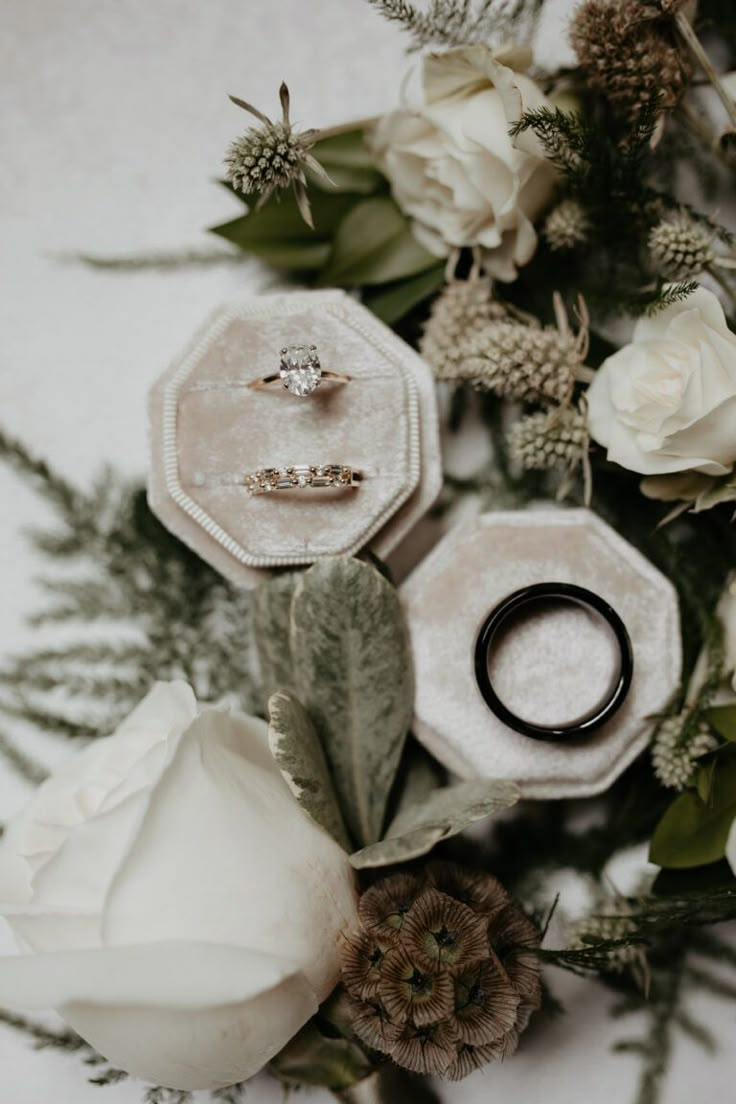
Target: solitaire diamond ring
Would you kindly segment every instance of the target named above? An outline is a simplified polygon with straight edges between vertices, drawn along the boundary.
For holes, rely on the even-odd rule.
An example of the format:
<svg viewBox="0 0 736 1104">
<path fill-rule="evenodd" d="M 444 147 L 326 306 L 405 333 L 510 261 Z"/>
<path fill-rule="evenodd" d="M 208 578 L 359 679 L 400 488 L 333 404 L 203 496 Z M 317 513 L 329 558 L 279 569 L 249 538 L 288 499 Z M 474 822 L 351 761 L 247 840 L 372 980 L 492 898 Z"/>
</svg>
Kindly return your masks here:
<svg viewBox="0 0 736 1104">
<path fill-rule="evenodd" d="M 351 376 L 323 370 L 320 361 L 316 345 L 295 344 L 283 347 L 280 353 L 280 372 L 252 381 L 248 387 L 259 390 L 279 385 L 293 395 L 305 397 L 313 393 L 324 381 L 338 385 L 350 382 Z"/>
<path fill-rule="evenodd" d="M 360 472 L 346 465 L 335 464 L 317 465 L 293 465 L 282 468 L 270 468 L 260 469 L 247 475 L 243 481 L 250 495 L 268 494 L 275 491 L 308 488 L 353 488 L 358 486 L 363 478 Z"/>
</svg>

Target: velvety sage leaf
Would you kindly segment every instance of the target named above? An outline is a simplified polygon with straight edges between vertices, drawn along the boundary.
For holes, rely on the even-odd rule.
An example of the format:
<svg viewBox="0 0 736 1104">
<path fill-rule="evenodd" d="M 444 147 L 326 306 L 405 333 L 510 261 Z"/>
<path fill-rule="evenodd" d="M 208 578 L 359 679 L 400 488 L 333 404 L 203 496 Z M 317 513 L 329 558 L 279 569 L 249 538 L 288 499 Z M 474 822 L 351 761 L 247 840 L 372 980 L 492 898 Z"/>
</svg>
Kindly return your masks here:
<svg viewBox="0 0 736 1104">
<path fill-rule="evenodd" d="M 437 258 L 424 249 L 413 236 L 409 222 L 389 196 L 381 196 L 364 200 L 353 207 L 340 223 L 334 238 L 332 255 L 326 267 L 320 275 L 320 284 L 347 287 L 381 284 L 411 276 L 437 265 Z"/>
<path fill-rule="evenodd" d="M 428 797 L 446 783 L 446 771 L 411 735 L 407 742 L 392 796 L 392 805 L 395 817 L 401 811 L 409 807 L 422 804 Z"/>
<path fill-rule="evenodd" d="M 722 738 L 730 742 L 736 742 L 736 705 L 727 705 L 709 708 L 706 712 L 704 717 L 708 722 Z"/>
<path fill-rule="evenodd" d="M 291 689 L 293 678 L 290 644 L 290 621 L 292 600 L 298 577 L 296 573 L 289 572 L 275 576 L 255 589 L 253 593 L 253 631 L 259 663 L 263 705 L 267 704 L 272 693 L 279 688 Z"/>
<path fill-rule="evenodd" d="M 424 855 L 440 841 L 458 834 L 474 822 L 492 815 L 515 804 L 521 794 L 514 782 L 479 779 L 455 784 L 437 790 L 421 802 L 401 810 L 389 827 L 385 839 L 352 855 L 351 862 L 355 868 L 379 867 L 407 861 Z"/>
<path fill-rule="evenodd" d="M 268 705 L 269 725 L 269 743 L 272 754 L 292 792 L 303 809 L 346 850 L 350 850 L 349 840 L 336 798 L 324 752 L 312 722 L 301 703 L 285 691 L 279 690 L 270 697 Z"/>
<path fill-rule="evenodd" d="M 332 774 L 342 813 L 354 841 L 363 845 L 375 842 L 381 835 L 388 798 L 399 764 L 413 708 L 413 669 L 407 630 L 395 588 L 373 567 L 347 557 L 322 559 L 299 577 L 291 609 L 291 653 L 293 658 L 295 691 L 315 723 Z"/>
<path fill-rule="evenodd" d="M 373 157 L 365 142 L 363 132 L 357 129 L 317 141 L 311 152 L 328 174 L 334 185 L 333 191 L 346 191 L 364 194 L 369 194 L 387 186 L 385 179 L 377 168 Z M 330 190 L 315 180 L 315 186 Z M 306 176 L 312 183 L 309 171 Z"/>
<path fill-rule="evenodd" d="M 364 304 L 380 319 L 390 325 L 400 320 L 414 307 L 440 289 L 445 284 L 445 264 L 441 263 L 415 276 L 380 287 L 374 291 L 369 291 L 363 298 Z"/>
<path fill-rule="evenodd" d="M 269 1068 L 284 1084 L 319 1086 L 337 1092 L 348 1090 L 371 1074 L 374 1068 L 361 1048 L 347 1039 L 325 1037 L 311 1021 L 301 1030 L 271 1062 Z"/>
<path fill-rule="evenodd" d="M 724 857 L 727 838 L 736 813 L 736 762 L 718 766 L 712 781 L 708 803 L 704 802 L 697 793 L 686 792 L 676 799 L 664 814 L 655 831 L 650 845 L 650 860 L 661 867 L 679 869 L 693 867 L 715 862 Z"/>
</svg>

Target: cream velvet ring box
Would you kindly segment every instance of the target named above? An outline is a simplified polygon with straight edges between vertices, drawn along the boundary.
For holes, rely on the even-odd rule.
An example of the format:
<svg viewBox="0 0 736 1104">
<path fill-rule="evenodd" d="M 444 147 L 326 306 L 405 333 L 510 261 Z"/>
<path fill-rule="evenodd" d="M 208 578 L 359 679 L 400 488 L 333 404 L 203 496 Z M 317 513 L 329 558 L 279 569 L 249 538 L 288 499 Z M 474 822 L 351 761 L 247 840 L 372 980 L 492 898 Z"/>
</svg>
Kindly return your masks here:
<svg viewBox="0 0 736 1104">
<path fill-rule="evenodd" d="M 526 798 L 545 799 L 588 796 L 605 790 L 646 746 L 652 732 L 652 718 L 664 710 L 680 683 L 681 651 L 678 600 L 671 583 L 631 545 L 589 510 L 557 508 L 484 514 L 461 524 L 447 534 L 400 588 L 409 623 L 416 673 L 415 735 L 452 772 L 464 778 L 485 777 L 516 780 Z M 573 584 L 596 593 L 617 612 L 629 634 L 633 655 L 633 681 L 619 712 L 583 740 L 549 742 L 529 737 L 507 726 L 488 708 L 475 678 L 474 651 L 479 630 L 490 611 L 518 589 L 549 582 Z M 606 694 L 615 654 L 609 634 L 582 610 L 556 610 L 547 621 L 522 623 L 499 654 L 498 678 L 502 697 L 519 705 L 518 711 L 541 721 L 571 719 Z"/>
<path fill-rule="evenodd" d="M 439 492 L 442 478 L 437 411 L 432 372 L 417 354 L 368 311 L 343 292 L 333 290 L 282 294 L 249 299 L 218 310 L 153 388 L 150 398 L 150 506 L 164 525 L 227 578 L 247 586 L 257 583 L 268 569 L 308 564 L 323 556 L 356 553 L 367 546 L 382 558 L 391 552 L 432 504 Z M 283 349 L 315 346 L 325 379 L 310 395 L 292 394 L 277 379 Z M 276 375 L 268 386 L 249 385 Z M 289 488 L 286 469 L 290 468 L 294 486 Z M 313 465 L 315 478 L 303 471 Z"/>
</svg>

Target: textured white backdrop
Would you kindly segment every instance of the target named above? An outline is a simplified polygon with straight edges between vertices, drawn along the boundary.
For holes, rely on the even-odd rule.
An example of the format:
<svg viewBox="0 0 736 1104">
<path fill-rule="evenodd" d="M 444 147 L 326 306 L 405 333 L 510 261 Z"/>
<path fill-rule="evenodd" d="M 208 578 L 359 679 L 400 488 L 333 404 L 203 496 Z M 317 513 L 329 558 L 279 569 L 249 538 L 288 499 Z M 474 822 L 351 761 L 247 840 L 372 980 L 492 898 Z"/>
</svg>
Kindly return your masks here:
<svg viewBox="0 0 736 1104">
<path fill-rule="evenodd" d="M 212 183 L 226 142 L 243 122 L 242 114 L 226 102 L 225 93 L 235 92 L 274 112 L 279 79 L 290 82 L 295 117 L 311 127 L 374 113 L 394 103 L 405 64 L 400 37 L 357 0 L 0 0 L 0 271 L 0 422 L 77 480 L 86 481 L 103 460 L 142 475 L 146 464 L 145 397 L 148 386 L 217 302 L 263 286 L 267 278 L 255 265 L 119 274 L 92 271 L 60 259 L 67 252 L 121 253 L 208 246 L 202 227 L 227 217 L 238 205 Z M 537 1036 L 531 1033 L 521 1054 L 506 1066 L 493 1068 L 446 1092 L 453 1104 L 480 1104 L 492 1098 L 508 1104 L 634 1104 L 637 1062 L 609 1051 L 615 1038 L 636 1030 L 636 1022 L 610 1023 L 605 991 L 563 976 L 550 979 L 569 1012 Z M 101 1089 L 86 1085 L 84 1068 L 73 1058 L 31 1051 L 26 1038 L 0 1027 L 0 1101 L 8 1104 L 139 1104 L 142 1086 L 132 1083 Z M 44 511 L 8 473 L 0 469 L 0 653 L 18 647 L 30 636 L 22 618 L 33 603 L 32 577 L 37 568 L 19 532 L 23 526 L 41 519 Z M 696 1089 L 703 1099 L 732 1100 L 734 1007 L 705 999 L 694 1003 L 723 1041 L 719 1057 L 709 1060 L 686 1039 L 678 1048 L 663 1104 L 689 1104 Z M 546 16 L 537 45 L 546 62 L 562 53 L 562 0 Z M 0 761 L 0 820 L 22 803 L 25 789 Z M 280 1088 L 262 1077 L 247 1092 L 252 1104 L 281 1101 Z M 65 750 L 44 739 L 34 749 L 50 763 Z M 327 1096 L 304 1093 L 300 1099 L 319 1102 Z M 3 930 L 0 949 L 11 949 Z"/>
</svg>

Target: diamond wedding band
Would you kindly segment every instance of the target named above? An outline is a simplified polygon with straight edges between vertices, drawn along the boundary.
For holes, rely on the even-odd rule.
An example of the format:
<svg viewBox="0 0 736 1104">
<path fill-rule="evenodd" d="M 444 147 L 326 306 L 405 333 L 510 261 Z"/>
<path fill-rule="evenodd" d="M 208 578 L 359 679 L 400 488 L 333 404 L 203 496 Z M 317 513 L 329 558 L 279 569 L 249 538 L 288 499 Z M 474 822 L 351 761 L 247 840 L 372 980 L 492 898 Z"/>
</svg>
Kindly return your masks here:
<svg viewBox="0 0 736 1104">
<path fill-rule="evenodd" d="M 320 361 L 316 345 L 297 344 L 283 347 L 280 354 L 280 365 L 279 372 L 254 380 L 248 385 L 251 389 L 260 390 L 279 385 L 293 395 L 305 397 L 311 394 L 324 382 L 340 385 L 350 382 L 351 376 L 323 370 Z"/>
<path fill-rule="evenodd" d="M 266 494 L 276 491 L 309 488 L 322 488 L 329 487 L 341 489 L 357 487 L 362 479 L 361 473 L 346 465 L 329 464 L 320 466 L 304 465 L 293 465 L 283 468 L 272 468 L 260 469 L 247 475 L 243 481 L 250 495 Z"/>
</svg>

